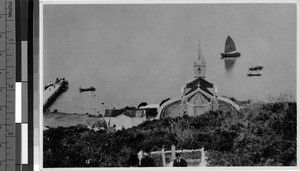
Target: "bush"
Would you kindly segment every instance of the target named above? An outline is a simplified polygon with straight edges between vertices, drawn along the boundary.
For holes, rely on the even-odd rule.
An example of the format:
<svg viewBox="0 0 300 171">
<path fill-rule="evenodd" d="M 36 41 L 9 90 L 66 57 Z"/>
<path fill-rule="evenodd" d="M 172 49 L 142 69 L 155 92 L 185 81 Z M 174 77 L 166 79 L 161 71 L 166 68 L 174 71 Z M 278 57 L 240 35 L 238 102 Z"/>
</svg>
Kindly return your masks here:
<svg viewBox="0 0 300 171">
<path fill-rule="evenodd" d="M 132 161 L 132 155 L 137 153 L 141 149 L 147 148 L 159 151 L 164 145 L 166 150 L 170 150 L 172 144 L 176 145 L 177 149 L 198 149 L 204 146 L 208 153 L 210 165 L 217 166 L 285 166 L 296 165 L 296 131 L 297 125 L 296 116 L 296 103 L 274 103 L 272 104 L 253 104 L 239 113 L 230 113 L 219 111 L 212 111 L 197 117 L 188 117 L 166 118 L 159 120 L 147 121 L 140 125 L 129 129 L 112 132 L 90 130 L 81 125 L 70 127 L 66 127 L 50 128 L 44 131 L 44 167 L 124 167 L 134 165 Z M 157 157 L 157 161 L 161 166 L 161 154 Z"/>
</svg>

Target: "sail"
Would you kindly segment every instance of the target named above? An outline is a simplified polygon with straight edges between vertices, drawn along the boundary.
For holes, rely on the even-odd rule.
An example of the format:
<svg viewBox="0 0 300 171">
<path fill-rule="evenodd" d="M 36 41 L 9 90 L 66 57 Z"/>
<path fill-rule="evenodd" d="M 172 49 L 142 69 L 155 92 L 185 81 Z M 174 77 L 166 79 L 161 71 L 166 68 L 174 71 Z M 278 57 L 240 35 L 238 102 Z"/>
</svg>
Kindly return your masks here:
<svg viewBox="0 0 300 171">
<path fill-rule="evenodd" d="M 236 49 L 236 48 L 233 40 L 229 35 L 226 40 L 225 47 L 225 53 L 229 53 L 237 50 Z"/>
</svg>

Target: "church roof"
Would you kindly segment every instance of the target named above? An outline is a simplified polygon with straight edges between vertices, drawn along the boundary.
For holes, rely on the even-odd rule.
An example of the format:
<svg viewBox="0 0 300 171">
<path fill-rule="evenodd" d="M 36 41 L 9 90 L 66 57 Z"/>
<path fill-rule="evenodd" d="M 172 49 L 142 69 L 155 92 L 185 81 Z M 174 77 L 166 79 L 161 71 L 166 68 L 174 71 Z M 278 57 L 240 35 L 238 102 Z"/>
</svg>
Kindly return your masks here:
<svg viewBox="0 0 300 171">
<path fill-rule="evenodd" d="M 196 79 L 188 83 L 187 82 L 186 88 L 190 89 L 189 91 L 185 93 L 185 96 L 195 91 L 199 86 L 198 84 L 200 84 L 200 89 L 213 96 L 214 96 L 213 93 L 208 90 L 208 88 L 213 88 L 213 84 L 205 80 L 200 77 Z"/>
<path fill-rule="evenodd" d="M 206 104 L 210 102 L 210 99 L 201 93 L 199 92 L 196 93 L 196 94 L 189 98 L 188 97 L 188 102 L 195 105 L 199 105 Z"/>
</svg>

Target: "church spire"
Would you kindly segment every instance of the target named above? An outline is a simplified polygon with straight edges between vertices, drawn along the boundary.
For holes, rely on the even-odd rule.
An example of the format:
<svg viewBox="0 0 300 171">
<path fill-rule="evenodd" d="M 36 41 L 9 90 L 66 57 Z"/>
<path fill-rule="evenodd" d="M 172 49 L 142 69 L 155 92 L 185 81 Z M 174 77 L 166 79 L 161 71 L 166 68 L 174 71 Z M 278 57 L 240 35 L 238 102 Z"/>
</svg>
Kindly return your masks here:
<svg viewBox="0 0 300 171">
<path fill-rule="evenodd" d="M 196 60 L 194 62 L 194 78 L 196 79 L 200 77 L 204 79 L 205 79 L 206 69 L 206 62 L 204 56 L 203 56 L 200 44 L 200 40 L 199 42 L 198 51 L 198 55 Z"/>
<path fill-rule="evenodd" d="M 206 63 L 204 56 L 203 56 L 200 44 L 200 40 L 199 39 L 198 53 L 198 59 L 197 60 L 203 64 L 207 64 Z"/>
</svg>

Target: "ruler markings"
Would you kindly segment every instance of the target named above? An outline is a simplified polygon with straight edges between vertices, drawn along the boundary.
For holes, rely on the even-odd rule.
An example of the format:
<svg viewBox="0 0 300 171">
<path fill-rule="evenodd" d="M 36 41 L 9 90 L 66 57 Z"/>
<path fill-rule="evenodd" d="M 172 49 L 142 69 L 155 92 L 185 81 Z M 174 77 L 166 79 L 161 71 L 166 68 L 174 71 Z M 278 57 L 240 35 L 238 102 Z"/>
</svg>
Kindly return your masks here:
<svg viewBox="0 0 300 171">
<path fill-rule="evenodd" d="M 5 155 L 7 153 L 7 149 L 6 148 L 7 148 L 7 143 L 5 147 Z M 6 19 L 6 8 L 5 8 L 5 19 Z M 7 117 L 5 121 L 6 124 L 9 124 L 7 123 Z M 5 48 L 6 48 L 6 40 L 5 40 Z M 5 138 L 5 141 L 7 142 L 7 137 Z M 7 166 L 7 161 L 5 161 L 5 164 Z M 5 27 L 5 33 L 7 29 L 6 29 L 6 27 Z M 7 167 L 4 168 L 7 170 Z M 7 90 L 6 90 L 6 94 L 7 94 Z M 6 155 L 6 159 L 7 159 L 7 155 Z M 6 126 L 6 129 L 7 129 L 7 126 Z M 8 98 L 6 97 L 6 99 Z M 5 23 L 6 23 L 6 22 Z M 6 25 L 6 24 L 5 24 Z"/>
<path fill-rule="evenodd" d="M 2 145 L 6 147 L 0 151 L 1 154 L 6 154 L 6 161 L 2 162 L 3 166 L 0 166 L 0 170 L 15 170 L 15 121 L 14 123 L 15 118 L 14 114 L 15 110 L 14 103 L 14 97 L 15 91 L 14 87 L 15 81 L 14 75 L 15 71 L 15 52 L 14 54 L 15 48 L 15 0 L 4 0 L 0 4 L 5 2 L 5 6 L 2 4 L 0 7 L 5 7 L 1 9 L 0 15 L 0 23 L 1 21 L 0 28 L 0 57 L 1 63 L 5 61 L 5 65 L 2 64 L 0 67 L 6 69 L 6 72 L 3 72 L 4 78 L 2 75 L 0 78 L 4 81 L 0 81 L 5 85 L 0 85 L 2 87 L 7 86 L 0 90 L 0 96 L 4 95 L 5 101 L 1 106 L 4 105 L 6 106 L 0 110 L 1 114 L 3 111 L 6 115 L 6 119 L 4 120 L 5 124 L 3 126 L 6 131 L 6 136 L 5 134 L 4 139 L 7 143 Z M 3 57 L 6 57 L 6 60 L 3 61 Z M 1 16 L 6 16 L 2 18 Z"/>
</svg>

